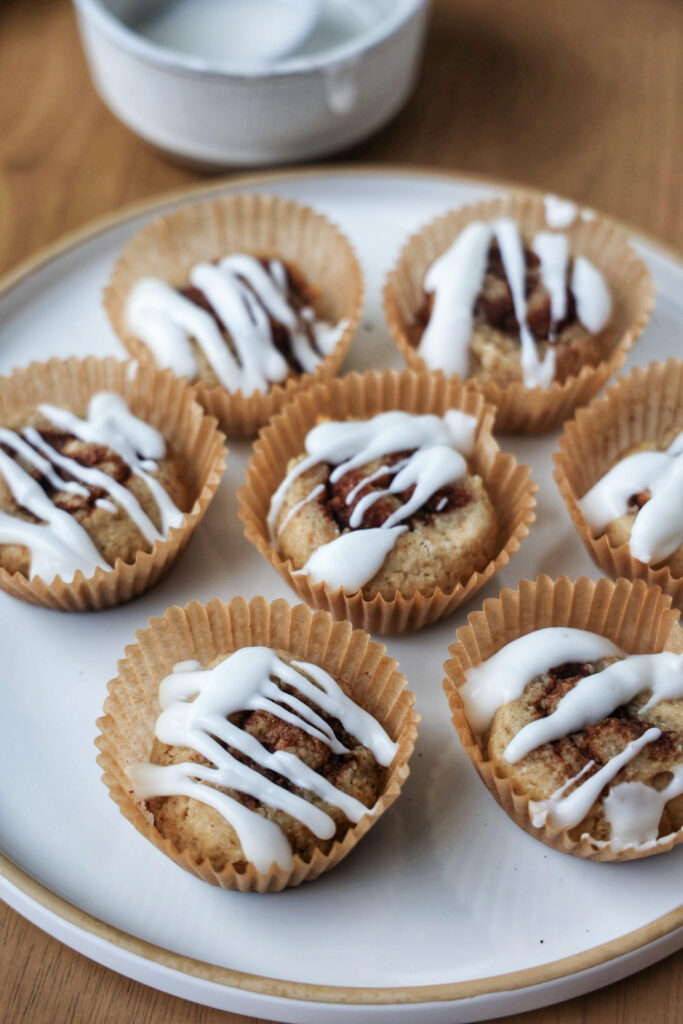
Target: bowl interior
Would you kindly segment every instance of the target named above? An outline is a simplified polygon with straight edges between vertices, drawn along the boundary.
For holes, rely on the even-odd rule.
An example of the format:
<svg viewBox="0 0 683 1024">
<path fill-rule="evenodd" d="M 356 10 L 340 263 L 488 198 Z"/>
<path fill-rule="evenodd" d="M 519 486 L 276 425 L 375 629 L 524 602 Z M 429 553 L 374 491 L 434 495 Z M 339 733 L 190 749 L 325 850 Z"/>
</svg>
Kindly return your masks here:
<svg viewBox="0 0 683 1024">
<path fill-rule="evenodd" d="M 396 32 L 416 11 L 425 5 L 426 0 L 319 0 L 319 12 L 314 24 L 304 25 L 303 5 L 294 0 L 75 0 L 85 14 L 92 14 L 125 45 L 154 58 L 213 73 L 274 74 L 310 70 L 314 67 L 352 58 Z M 268 25 L 275 49 L 279 22 L 281 33 L 291 34 L 292 47 L 278 59 L 268 59 L 260 42 L 264 37 L 263 26 Z M 254 35 L 254 49 L 250 56 L 245 44 L 260 24 L 262 30 Z"/>
</svg>

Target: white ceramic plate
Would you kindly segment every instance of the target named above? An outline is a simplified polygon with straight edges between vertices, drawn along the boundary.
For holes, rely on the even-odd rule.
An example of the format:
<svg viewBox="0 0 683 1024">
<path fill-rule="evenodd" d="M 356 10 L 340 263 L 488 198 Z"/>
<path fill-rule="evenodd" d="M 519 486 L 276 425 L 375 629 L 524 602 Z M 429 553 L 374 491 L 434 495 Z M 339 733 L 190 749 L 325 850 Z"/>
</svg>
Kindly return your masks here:
<svg viewBox="0 0 683 1024">
<path fill-rule="evenodd" d="M 244 476 L 250 445 L 232 442 L 225 481 L 184 556 L 160 586 L 129 605 L 96 614 L 72 615 L 36 609 L 0 594 L 3 672 L 0 710 L 0 895 L 28 918 L 66 943 L 115 970 L 174 994 L 225 1009 L 285 1021 L 365 1022 L 371 1018 L 449 1024 L 520 1011 L 576 995 L 635 971 L 683 945 L 683 909 L 680 905 L 681 846 L 663 856 L 617 865 L 587 863 L 550 850 L 513 825 L 486 792 L 459 747 L 441 688 L 443 660 L 466 611 L 417 634 L 387 640 L 416 693 L 423 720 L 411 774 L 401 798 L 343 864 L 312 884 L 271 896 L 218 891 L 178 869 L 124 821 L 102 784 L 92 744 L 108 681 L 134 631 L 171 604 L 241 594 L 292 597 L 285 585 L 242 536 L 234 495 Z M 203 194 L 264 189 L 312 204 L 336 219 L 358 247 L 367 276 L 368 307 L 347 368 L 401 365 L 382 325 L 379 288 L 407 233 L 442 210 L 492 193 L 493 186 L 442 176 L 381 170 L 333 171 L 253 178 L 203 189 Z M 69 242 L 9 283 L 0 297 L 0 372 L 52 355 L 124 354 L 99 309 L 100 291 L 117 251 L 146 218 L 179 202 L 175 196 Z M 554 435 L 541 439 L 503 439 L 539 481 L 538 520 L 517 556 L 471 605 L 538 572 L 597 575 L 575 534 L 550 474 Z M 683 321 L 683 266 L 651 242 L 634 239 L 654 274 L 659 290 L 655 315 L 632 356 L 634 364 L 664 357 L 678 345 Z"/>
</svg>

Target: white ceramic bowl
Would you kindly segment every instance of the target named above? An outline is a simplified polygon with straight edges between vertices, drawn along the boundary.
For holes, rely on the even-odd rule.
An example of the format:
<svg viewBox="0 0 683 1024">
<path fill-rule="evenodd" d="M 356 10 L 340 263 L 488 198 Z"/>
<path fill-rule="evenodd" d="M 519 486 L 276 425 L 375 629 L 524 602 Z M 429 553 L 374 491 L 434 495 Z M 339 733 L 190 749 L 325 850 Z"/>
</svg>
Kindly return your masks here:
<svg viewBox="0 0 683 1024">
<path fill-rule="evenodd" d="M 319 53 L 285 59 L 269 68 L 216 64 L 158 46 L 125 25 L 125 13 L 140 0 L 74 0 L 81 34 L 96 88 L 114 114 L 142 138 L 176 158 L 207 166 L 276 164 L 323 156 L 359 141 L 389 120 L 407 100 L 416 79 L 429 0 L 374 0 L 382 14 L 375 25 L 350 41 Z"/>
</svg>

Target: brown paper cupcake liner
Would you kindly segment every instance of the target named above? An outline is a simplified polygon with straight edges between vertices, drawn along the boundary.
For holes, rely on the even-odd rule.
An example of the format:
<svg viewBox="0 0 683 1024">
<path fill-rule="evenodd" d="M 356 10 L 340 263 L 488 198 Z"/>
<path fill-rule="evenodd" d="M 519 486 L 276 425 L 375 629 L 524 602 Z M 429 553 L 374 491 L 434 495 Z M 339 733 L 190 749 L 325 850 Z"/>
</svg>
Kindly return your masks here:
<svg viewBox="0 0 683 1024">
<path fill-rule="evenodd" d="M 611 324 L 605 329 L 613 338 L 613 345 L 607 358 L 596 365 L 585 364 L 577 374 L 552 383 L 550 388 L 525 388 L 521 382 L 506 384 L 469 378 L 467 383 L 482 390 L 487 400 L 497 407 L 495 431 L 528 434 L 547 432 L 560 426 L 578 406 L 586 404 L 623 363 L 629 350 L 649 319 L 654 304 L 654 287 L 649 271 L 630 246 L 623 230 L 599 217 L 586 221 L 579 217 L 564 232 L 569 235 L 570 252 L 590 258 L 604 273 L 612 295 L 613 313 Z M 473 221 L 508 216 L 518 221 L 527 236 L 548 228 L 542 196 L 521 192 L 502 197 L 489 199 L 451 211 L 428 224 L 408 240 L 386 282 L 383 294 L 385 316 L 393 338 L 409 366 L 423 371 L 427 365 L 409 339 L 408 331 L 423 300 L 423 281 L 427 269 L 450 245 L 467 224 Z"/>
<path fill-rule="evenodd" d="M 251 436 L 300 390 L 335 374 L 343 363 L 360 320 L 364 290 L 363 276 L 355 253 L 346 236 L 324 216 L 307 207 L 278 197 L 242 194 L 184 206 L 145 225 L 130 241 L 116 261 L 104 293 L 104 307 L 115 331 L 132 356 L 141 362 L 156 365 L 149 349 L 131 333 L 126 321 L 126 302 L 131 289 L 139 279 L 153 275 L 178 286 L 186 285 L 191 267 L 198 262 L 216 260 L 231 252 L 278 257 L 298 267 L 311 285 L 321 290 L 317 313 L 334 325 L 344 319 L 349 322 L 333 351 L 322 359 L 314 373 L 288 377 L 285 381 L 247 397 L 242 392 L 228 393 L 223 387 L 194 383 L 198 399 L 207 411 L 216 417 L 228 436 Z"/>
<path fill-rule="evenodd" d="M 629 376 L 617 380 L 602 398 L 594 400 L 588 408 L 579 410 L 575 419 L 565 424 L 565 430 L 559 441 L 559 450 L 554 453 L 555 468 L 554 477 L 578 534 L 596 565 L 612 578 L 642 579 L 649 584 L 659 586 L 676 607 L 683 609 L 683 578 L 674 576 L 668 566 L 652 567 L 633 558 L 628 543 L 616 546 L 604 535 L 595 537 L 579 510 L 578 501 L 629 449 L 644 442 L 655 441 L 671 429 L 683 430 L 683 362 L 671 359 L 633 370 Z"/>
<path fill-rule="evenodd" d="M 411 370 L 356 373 L 316 386 L 298 397 L 264 429 L 256 443 L 244 486 L 239 490 L 240 516 L 245 525 L 245 535 L 308 605 L 328 610 L 335 619 L 349 619 L 354 626 L 374 632 L 389 633 L 418 629 L 447 615 L 470 598 L 514 556 L 534 519 L 535 489 L 528 466 L 518 465 L 512 455 L 502 454 L 491 434 L 493 411 L 480 394 L 438 373 L 416 373 Z M 338 419 L 370 417 L 391 409 L 442 415 L 450 408 L 461 409 L 478 419 L 474 454 L 470 461 L 473 471 L 481 476 L 499 520 L 497 553 L 487 566 L 448 592 L 436 587 L 406 595 L 398 591 L 391 601 L 379 594 L 369 600 L 360 591 L 350 595 L 296 573 L 292 561 L 284 558 L 272 547 L 266 521 L 272 495 L 286 474 L 287 461 L 303 452 L 305 435 L 321 416 Z"/>
<path fill-rule="evenodd" d="M 584 835 L 578 841 L 569 835 L 569 830 L 547 825 L 541 828 L 533 826 L 529 798 L 505 773 L 505 768 L 488 760 L 482 738 L 474 733 L 467 719 L 460 691 L 468 669 L 482 663 L 515 638 L 546 627 L 561 626 L 589 630 L 607 637 L 629 654 L 665 651 L 683 652 L 683 631 L 679 624 L 679 613 L 671 608 L 670 598 L 642 581 L 578 579 L 575 583 L 565 576 L 555 580 L 541 575 L 536 581 L 522 580 L 517 590 L 504 589 L 498 598 L 485 600 L 482 610 L 468 615 L 468 625 L 456 631 L 456 642 L 449 647 L 450 658 L 445 664 L 444 690 L 452 713 L 454 727 L 467 754 L 491 794 L 514 822 L 531 835 L 557 850 L 597 861 L 630 860 L 666 851 L 683 841 L 683 828 L 659 841 L 654 849 L 630 848 L 617 851 Z"/>
<path fill-rule="evenodd" d="M 408 763 L 415 744 L 419 715 L 413 710 L 414 698 L 394 660 L 386 656 L 386 648 L 372 641 L 366 632 L 352 630 L 350 623 L 334 623 L 326 612 L 313 612 L 302 604 L 292 607 L 282 599 L 269 603 L 261 596 L 249 601 L 237 596 L 228 605 L 216 598 L 204 605 L 194 601 L 184 608 L 172 607 L 136 633 L 136 643 L 126 648 L 125 658 L 118 663 L 118 676 L 109 683 L 103 718 L 98 719 L 98 762 L 104 771 L 103 780 L 123 815 L 148 839 L 184 869 L 222 888 L 264 892 L 277 891 L 317 877 L 341 861 L 397 797 L 409 773 Z M 214 870 L 208 860 L 198 861 L 157 831 L 146 808 L 134 798 L 126 769 L 131 763 L 148 762 L 154 738 L 154 725 L 159 712 L 158 685 L 177 662 L 194 658 L 206 666 L 218 657 L 250 645 L 271 646 L 318 665 L 331 674 L 352 699 L 375 717 L 398 745 L 382 796 L 370 811 L 325 853 L 317 849 L 308 862 L 296 854 L 290 871 L 275 865 L 266 873 L 259 873 L 250 863 L 242 873 L 229 864 L 220 871 Z"/>
<path fill-rule="evenodd" d="M 37 576 L 31 580 L 19 573 L 11 574 L 0 566 L 0 587 L 13 596 L 34 604 L 58 610 L 79 611 L 103 609 L 129 600 L 154 585 L 166 572 L 184 549 L 216 491 L 224 469 L 226 451 L 223 438 L 213 417 L 208 416 L 195 400 L 192 390 L 170 373 L 109 358 L 102 360 L 90 356 L 83 360 L 73 358 L 63 361 L 52 359 L 46 363 L 34 363 L 0 379 L 0 424 L 30 411 L 43 401 L 84 412 L 91 395 L 103 390 L 115 392 L 123 396 L 133 413 L 159 430 L 182 461 L 195 497 L 191 510 L 185 514 L 180 526 L 171 528 L 164 540 L 156 542 L 150 552 L 140 551 L 132 564 L 119 559 L 111 570 L 99 569 L 87 579 L 79 569 L 71 583 L 66 583 L 58 576 L 49 582 Z"/>
</svg>

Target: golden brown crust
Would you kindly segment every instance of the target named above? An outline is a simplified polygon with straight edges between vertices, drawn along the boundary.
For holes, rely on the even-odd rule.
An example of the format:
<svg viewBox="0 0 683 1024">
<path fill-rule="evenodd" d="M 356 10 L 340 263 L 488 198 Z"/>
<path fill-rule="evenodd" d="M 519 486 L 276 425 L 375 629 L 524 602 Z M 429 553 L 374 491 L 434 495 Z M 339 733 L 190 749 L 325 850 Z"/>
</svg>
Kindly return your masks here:
<svg viewBox="0 0 683 1024">
<path fill-rule="evenodd" d="M 442 374 L 419 373 L 408 370 L 348 374 L 302 394 L 262 432 L 247 471 L 246 483 L 237 494 L 246 536 L 308 605 L 329 610 L 335 618 L 345 619 L 372 632 L 403 632 L 421 627 L 451 613 L 478 590 L 511 559 L 526 535 L 533 516 L 535 486 L 527 466 L 517 465 L 513 456 L 502 453 L 491 434 L 492 409 L 486 406 L 480 393 L 456 380 L 447 380 Z M 387 600 L 380 594 L 368 601 L 360 590 L 351 596 L 324 583 L 315 584 L 308 575 L 295 574 L 291 559 L 284 558 L 273 541 L 267 520 L 272 497 L 283 481 L 287 465 L 304 451 L 306 434 L 324 415 L 336 420 L 367 418 L 396 409 L 415 414 L 444 415 L 448 409 L 459 409 L 477 420 L 471 461 L 472 475 L 480 476 L 493 505 L 498 523 L 495 550 L 485 568 L 452 587 L 435 589 L 428 593 L 415 589 L 408 597 L 395 590 Z"/>
<path fill-rule="evenodd" d="M 550 815 L 542 824 L 525 789 L 510 777 L 506 765 L 491 761 L 487 754 L 489 733 L 474 729 L 468 718 L 464 698 L 469 669 L 480 665 L 517 638 L 551 626 L 587 630 L 603 636 L 630 654 L 652 654 L 662 651 L 683 652 L 683 631 L 679 624 L 680 613 L 671 607 L 671 599 L 657 587 L 650 587 L 642 580 L 631 581 L 621 578 L 615 582 L 605 578 L 595 581 L 584 577 L 574 581 L 565 576 L 555 579 L 542 575 L 535 580 L 522 580 L 516 590 L 504 589 L 497 599 L 486 600 L 482 609 L 468 616 L 468 625 L 457 630 L 455 643 L 449 648 L 450 658 L 445 664 L 444 688 L 453 717 L 453 724 L 468 757 L 493 797 L 516 824 L 532 836 L 558 851 L 598 862 L 619 862 L 662 854 L 683 842 L 683 828 L 679 827 L 654 844 L 616 846 L 594 840 L 587 834 L 577 839 L 565 826 Z M 668 812 L 680 816 L 682 801 L 669 801 Z"/>
<path fill-rule="evenodd" d="M 578 841 L 584 833 L 599 841 L 609 842 L 611 830 L 604 813 L 603 799 L 611 787 L 626 782 L 640 782 L 658 789 L 670 779 L 672 770 L 683 763 L 683 700 L 663 701 L 645 712 L 641 710 L 647 699 L 644 693 L 614 711 L 609 716 L 555 742 L 543 744 L 515 763 L 508 763 L 503 756 L 506 746 L 527 724 L 550 715 L 564 696 L 584 677 L 599 672 L 619 658 L 604 658 L 590 663 L 569 663 L 557 666 L 529 682 L 520 698 L 504 705 L 497 711 L 488 734 L 484 739 L 484 751 L 498 771 L 508 777 L 515 787 L 533 801 L 544 800 L 582 773 L 582 783 L 653 725 L 662 730 L 662 737 L 649 743 L 618 772 L 581 822 L 569 831 L 570 837 Z M 660 821 L 659 836 L 666 836 L 683 826 L 683 802 L 678 798 L 668 802 Z"/>
<path fill-rule="evenodd" d="M 280 383 L 247 396 L 241 392 L 228 393 L 223 386 L 210 386 L 199 381 L 194 385 L 197 397 L 206 410 L 217 417 L 226 434 L 251 437 L 300 390 L 339 371 L 360 320 L 364 288 L 361 266 L 348 239 L 325 217 L 311 209 L 284 198 L 246 193 L 185 205 L 148 223 L 129 240 L 116 263 L 104 293 L 104 306 L 112 326 L 131 356 L 144 364 L 157 366 L 149 349 L 132 334 L 127 320 L 128 296 L 141 278 L 154 277 L 182 287 L 195 263 L 220 259 L 230 253 L 273 254 L 306 276 L 316 311 L 327 324 L 340 325 L 340 338 L 311 374 L 291 374 Z"/>
<path fill-rule="evenodd" d="M 409 771 L 408 762 L 413 750 L 419 717 L 413 709 L 414 697 L 406 688 L 406 678 L 397 671 L 397 664 L 367 633 L 349 628 L 349 622 L 335 623 L 327 612 L 313 612 L 304 605 L 290 607 L 282 598 L 270 603 L 264 597 L 234 598 L 227 604 L 215 598 L 203 606 L 194 600 L 184 608 L 169 607 L 162 618 L 151 618 L 147 628 L 136 633 L 136 644 L 127 649 L 125 658 L 118 663 L 118 677 L 110 682 L 103 716 L 97 722 L 100 733 L 96 740 L 105 785 L 123 815 L 137 830 L 180 867 L 216 886 L 243 891 L 273 892 L 314 879 L 342 861 L 398 796 Z M 159 685 L 180 661 L 192 660 L 209 666 L 242 648 L 255 645 L 292 653 L 290 657 L 319 666 L 336 680 L 346 695 L 376 719 L 397 747 L 377 803 L 325 855 L 317 848 L 308 862 L 295 855 L 287 868 L 274 863 L 262 871 L 250 862 L 242 871 L 229 864 L 216 872 L 207 860 L 198 859 L 161 836 L 145 806 L 137 799 L 131 783 L 129 766 L 149 762 L 154 741 L 154 724 L 159 713 Z"/>
<path fill-rule="evenodd" d="M 315 340 L 310 321 L 300 315 L 302 309 L 308 308 L 313 310 L 317 319 L 322 320 L 321 306 L 321 290 L 310 283 L 301 269 L 295 264 L 280 260 L 285 269 L 288 283 L 287 303 L 300 316 L 300 328 L 306 332 L 314 348 Z M 268 318 L 275 348 L 283 355 L 289 367 L 287 378 L 303 374 L 304 370 L 297 360 L 292 347 L 290 332 L 285 326 L 276 320 L 262 307 Z M 203 292 L 186 281 L 173 285 L 182 295 L 211 314 L 216 320 L 226 345 L 239 362 L 239 353 L 230 334 L 213 309 Z M 193 336 L 189 339 L 198 370 L 196 381 L 206 387 L 214 388 L 222 386 L 204 351 Z M 265 266 L 272 260 L 279 260 L 278 254 L 257 254 L 255 258 Z M 244 286 L 250 288 L 249 283 L 242 278 Z M 324 354 L 319 352 L 321 359 Z"/>
<path fill-rule="evenodd" d="M 518 379 L 502 384 L 492 378 L 475 378 L 474 382 L 497 408 L 496 427 L 500 432 L 539 433 L 559 427 L 578 407 L 587 403 L 624 361 L 627 352 L 642 330 L 653 308 L 654 286 L 647 268 L 635 255 L 622 231 L 599 217 L 587 221 L 579 217 L 567 230 L 571 252 L 585 257 L 603 272 L 613 300 L 612 322 L 607 329 L 611 337 L 605 339 L 606 353 L 595 366 L 584 359 L 580 367 L 561 380 L 555 379 L 549 388 L 526 388 Z M 508 216 L 520 224 L 525 235 L 532 238 L 547 227 L 543 198 L 535 193 L 518 192 L 457 208 L 424 225 L 407 241 L 387 279 L 383 294 L 384 313 L 392 336 L 409 366 L 422 371 L 427 366 L 409 336 L 424 298 L 423 284 L 426 271 L 449 247 L 460 232 L 472 221 L 489 221 Z"/>
<path fill-rule="evenodd" d="M 639 512 L 651 498 L 650 492 L 646 490 L 631 496 L 628 510 L 608 524 L 597 536 L 605 536 L 610 544 L 614 547 L 629 543 L 632 530 Z M 678 430 L 673 427 L 666 431 L 655 441 L 644 441 L 630 447 L 621 454 L 614 464 L 640 451 L 664 451 L 671 443 L 678 434 Z M 649 563 L 653 568 L 668 567 L 674 577 L 683 577 L 683 545 L 668 556 L 658 562 Z"/>
<path fill-rule="evenodd" d="M 495 381 L 502 385 L 523 381 L 519 324 L 515 315 L 512 293 L 504 272 L 497 245 L 492 243 L 482 287 L 475 303 L 472 334 L 469 345 L 469 377 L 484 381 Z M 535 340 L 540 361 L 550 349 L 555 353 L 555 380 L 561 382 L 578 373 L 583 365 L 596 365 L 606 357 L 613 343 L 613 333 L 609 324 L 599 333 L 591 333 L 577 319 L 575 304 L 571 291 L 567 288 L 567 315 L 557 327 L 553 339 L 549 339 L 551 324 L 551 302 L 549 293 L 541 282 L 538 257 L 531 251 L 529 239 L 524 239 L 526 264 L 526 279 L 527 323 Z M 424 301 L 407 333 L 411 344 L 417 348 L 431 317 L 435 294 L 425 294 Z"/>
<path fill-rule="evenodd" d="M 633 518 L 596 536 L 583 515 L 581 499 L 626 453 L 668 445 L 683 429 L 683 362 L 672 358 L 634 368 L 628 376 L 621 377 L 606 393 L 566 424 L 553 457 L 555 464 L 554 477 L 576 531 L 594 563 L 610 578 L 642 579 L 671 597 L 675 606 L 683 609 L 683 568 L 675 552 L 672 566 L 663 561 L 655 565 L 642 562 L 633 557 L 629 542 Z M 646 496 L 638 495 L 639 502 Z"/>
<path fill-rule="evenodd" d="M 88 497 L 53 488 L 34 466 L 6 446 L 0 445 L 5 453 L 16 460 L 23 470 L 39 481 L 51 501 L 59 508 L 71 514 L 86 531 L 103 558 L 112 566 L 120 559 L 130 565 L 140 551 L 150 552 L 151 545 L 124 509 L 118 505 L 115 512 L 96 504 L 100 499 L 111 501 L 111 497 L 101 488 L 88 486 Z M 145 483 L 132 473 L 126 462 L 115 452 L 103 446 L 89 443 L 58 429 L 37 410 L 10 421 L 5 426 L 19 434 L 26 426 L 36 429 L 43 439 L 61 454 L 87 467 L 101 470 L 132 493 L 157 529 L 161 530 L 161 518 L 157 504 Z M 179 457 L 170 448 L 163 459 L 158 460 L 157 469 L 150 474 L 158 480 L 181 511 L 188 511 L 192 504 L 192 494 L 185 470 Z M 30 550 L 24 546 L 13 544 L 0 544 L 0 567 L 12 574 L 19 572 L 28 578 L 30 569 Z M 25 521 L 38 522 L 35 516 L 18 504 L 0 471 L 0 511 Z M 67 472 L 57 470 L 65 481 L 73 479 Z M 86 410 L 72 410 L 83 416 Z"/>
<path fill-rule="evenodd" d="M 426 593 L 435 588 L 450 590 L 484 568 L 495 554 L 497 541 L 497 515 L 481 478 L 469 473 L 462 482 L 440 490 L 413 516 L 406 520 L 409 530 L 398 536 L 378 573 L 360 589 L 365 599 L 379 594 L 390 600 L 398 592 L 408 596 L 418 591 Z M 278 538 L 279 551 L 299 570 L 320 546 L 334 540 L 349 529 L 349 517 L 359 500 L 371 491 L 386 488 L 387 477 L 378 478 L 357 491 L 354 501 L 347 505 L 346 497 L 362 480 L 387 464 L 410 453 L 402 452 L 347 473 L 335 486 L 329 483 L 330 466 L 321 463 L 295 480 L 286 494 L 276 527 L 280 528 L 297 504 L 303 501 L 319 485 L 326 487 L 318 498 L 307 502 L 286 523 Z M 383 497 L 370 507 L 362 521 L 365 528 L 380 526 L 393 511 L 405 503 L 410 495 L 406 492 L 402 495 Z M 301 461 L 302 456 L 289 462 L 288 472 Z"/>
<path fill-rule="evenodd" d="M 230 722 L 253 736 L 270 752 L 283 751 L 294 755 L 344 793 L 352 796 L 371 809 L 384 791 L 388 771 L 377 764 L 371 752 L 346 732 L 338 721 L 325 714 L 317 705 L 315 710 L 330 726 L 349 752 L 344 754 L 335 754 L 328 745 L 301 729 L 264 710 L 238 712 L 230 717 Z M 229 864 L 241 872 L 247 864 L 236 831 L 220 813 L 195 799 L 183 796 L 154 797 L 146 802 L 155 826 L 163 837 L 172 841 L 179 850 L 186 851 L 197 861 L 207 859 L 215 871 L 220 872 Z M 341 842 L 352 824 L 340 809 L 329 804 L 310 792 L 293 786 L 280 776 L 261 767 L 238 751 L 228 748 L 232 755 L 267 778 L 319 807 L 335 821 L 336 833 L 327 840 L 319 839 L 300 821 L 281 810 L 271 807 L 240 791 L 228 789 L 220 790 L 244 806 L 276 823 L 286 836 L 294 853 L 307 862 L 317 848 L 327 855 L 335 842 Z M 192 749 L 166 745 L 155 739 L 150 758 L 152 763 L 166 765 L 185 762 L 210 763 Z M 293 657 L 278 649 L 278 656 L 289 664 Z M 297 692 L 296 696 L 312 707 L 311 702 Z M 276 680 L 282 689 L 293 690 Z M 209 668 L 225 659 L 217 658 Z"/>
</svg>

